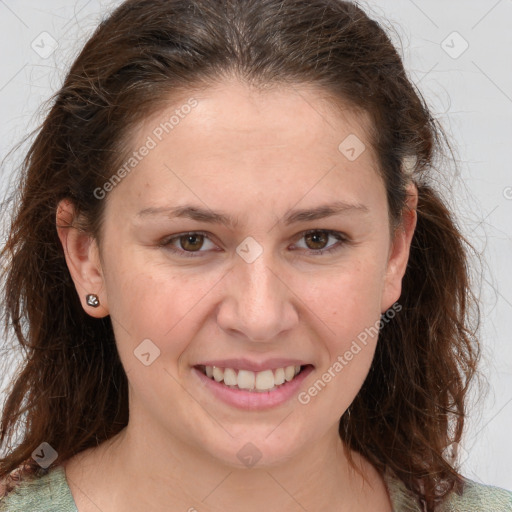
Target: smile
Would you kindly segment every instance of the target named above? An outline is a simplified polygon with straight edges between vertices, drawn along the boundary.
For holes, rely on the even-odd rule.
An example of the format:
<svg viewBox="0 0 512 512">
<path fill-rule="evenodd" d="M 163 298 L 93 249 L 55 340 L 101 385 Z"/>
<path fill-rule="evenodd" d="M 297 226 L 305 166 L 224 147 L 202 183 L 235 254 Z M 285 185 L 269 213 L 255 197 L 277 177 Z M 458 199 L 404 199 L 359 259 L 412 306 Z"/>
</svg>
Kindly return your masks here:
<svg viewBox="0 0 512 512">
<path fill-rule="evenodd" d="M 268 392 L 279 388 L 287 382 L 291 381 L 305 368 L 302 366 L 289 366 L 273 369 L 269 369 L 257 372 L 246 370 L 238 370 L 231 368 L 223 368 L 215 366 L 207 366 L 201 365 L 196 368 L 209 378 L 230 388 L 255 392 Z"/>
</svg>

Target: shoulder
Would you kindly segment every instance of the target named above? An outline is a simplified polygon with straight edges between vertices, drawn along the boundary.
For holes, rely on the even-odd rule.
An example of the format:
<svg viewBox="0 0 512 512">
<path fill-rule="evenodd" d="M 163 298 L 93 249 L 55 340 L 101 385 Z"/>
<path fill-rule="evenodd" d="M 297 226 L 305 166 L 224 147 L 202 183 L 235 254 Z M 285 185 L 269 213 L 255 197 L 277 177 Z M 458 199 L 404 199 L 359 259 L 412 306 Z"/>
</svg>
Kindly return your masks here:
<svg viewBox="0 0 512 512">
<path fill-rule="evenodd" d="M 464 484 L 461 494 L 452 491 L 438 507 L 438 512 L 512 512 L 512 492 L 498 487 L 481 484 L 463 477 Z M 384 478 L 388 489 L 393 506 L 393 512 L 421 512 L 421 508 L 414 493 L 407 489 L 404 483 L 399 479 L 390 471 L 384 473 Z"/>
<path fill-rule="evenodd" d="M 465 512 L 512 512 L 512 492 L 502 488 L 478 483 L 466 478 L 464 480 L 464 487 L 460 495 L 454 492 L 450 493 L 443 505 L 442 512 L 458 512 L 463 510 Z"/>
<path fill-rule="evenodd" d="M 56 510 L 60 512 L 78 512 L 66 480 L 64 467 L 58 466 L 51 469 L 39 476 L 31 476 L 30 478 L 18 481 L 15 486 L 4 495 L 0 491 L 0 512 L 12 512 L 37 510 L 39 512 L 52 512 Z"/>
</svg>

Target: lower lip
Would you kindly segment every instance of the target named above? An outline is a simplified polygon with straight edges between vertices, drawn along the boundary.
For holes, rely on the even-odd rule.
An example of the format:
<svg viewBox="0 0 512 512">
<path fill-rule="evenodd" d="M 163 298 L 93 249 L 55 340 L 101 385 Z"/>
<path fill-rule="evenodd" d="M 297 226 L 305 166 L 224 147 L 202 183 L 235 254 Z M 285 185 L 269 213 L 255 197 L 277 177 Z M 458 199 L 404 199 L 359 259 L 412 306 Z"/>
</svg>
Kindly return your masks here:
<svg viewBox="0 0 512 512">
<path fill-rule="evenodd" d="M 210 390 L 213 395 L 222 401 L 230 405 L 241 409 L 250 410 L 259 410 L 272 408 L 281 405 L 289 400 L 298 393 L 299 388 L 304 380 L 313 370 L 313 366 L 308 365 L 292 380 L 284 383 L 275 390 L 266 392 L 240 390 L 228 387 L 208 377 L 197 368 L 192 368 L 193 374 L 197 375 L 205 387 Z"/>
</svg>

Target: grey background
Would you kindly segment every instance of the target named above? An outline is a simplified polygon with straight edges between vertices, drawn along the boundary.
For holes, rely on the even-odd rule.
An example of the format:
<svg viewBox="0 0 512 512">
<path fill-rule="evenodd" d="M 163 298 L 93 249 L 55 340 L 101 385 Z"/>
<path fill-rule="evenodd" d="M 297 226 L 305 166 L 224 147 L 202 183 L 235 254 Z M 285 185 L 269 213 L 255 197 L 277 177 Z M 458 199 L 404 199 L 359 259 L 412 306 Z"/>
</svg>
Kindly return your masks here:
<svg viewBox="0 0 512 512">
<path fill-rule="evenodd" d="M 476 481 L 512 489 L 512 443 L 509 436 L 512 423 L 512 273 L 510 269 L 512 250 L 512 68 L 512 30 L 512 0 L 428 0 L 382 0 L 361 2 L 362 7 L 390 30 L 390 34 L 402 53 L 410 77 L 418 86 L 451 138 L 456 151 L 460 174 L 446 194 L 468 239 L 484 256 L 481 299 L 482 319 L 483 372 L 487 377 L 490 387 L 486 399 L 472 406 L 466 435 L 460 447 L 463 473 Z M 67 68 L 105 13 L 120 2 L 93 0 L 66 1 L 62 0 L 0 0 L 0 34 L 1 56 L 0 79 L 0 158 L 4 158 L 10 149 L 43 119 L 37 108 L 59 88 Z M 0 192 L 3 196 L 10 179 L 10 174 L 22 157 L 23 149 L 7 160 L 0 178 Z M 4 376 L 3 389 L 10 376 Z"/>
</svg>

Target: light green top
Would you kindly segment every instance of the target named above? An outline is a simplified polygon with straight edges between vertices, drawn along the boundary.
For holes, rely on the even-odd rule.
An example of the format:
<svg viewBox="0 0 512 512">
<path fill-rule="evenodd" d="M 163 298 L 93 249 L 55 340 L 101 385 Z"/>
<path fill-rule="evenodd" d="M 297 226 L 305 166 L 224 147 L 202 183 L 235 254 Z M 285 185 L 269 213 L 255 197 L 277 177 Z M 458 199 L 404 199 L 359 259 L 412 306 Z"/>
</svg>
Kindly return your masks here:
<svg viewBox="0 0 512 512">
<path fill-rule="evenodd" d="M 43 475 L 34 479 L 22 481 L 10 492 L 4 498 L 0 498 L 0 512 L 78 512 L 66 479 L 65 471 L 62 466 L 56 466 Z M 512 512 L 512 492 L 496 487 L 484 485 L 467 479 L 463 495 L 459 496 L 452 492 L 444 505 L 440 508 L 439 512 Z M 408 491 L 403 483 L 389 474 L 385 474 L 384 478 L 393 506 L 393 512 L 422 512 L 413 495 Z"/>
</svg>

